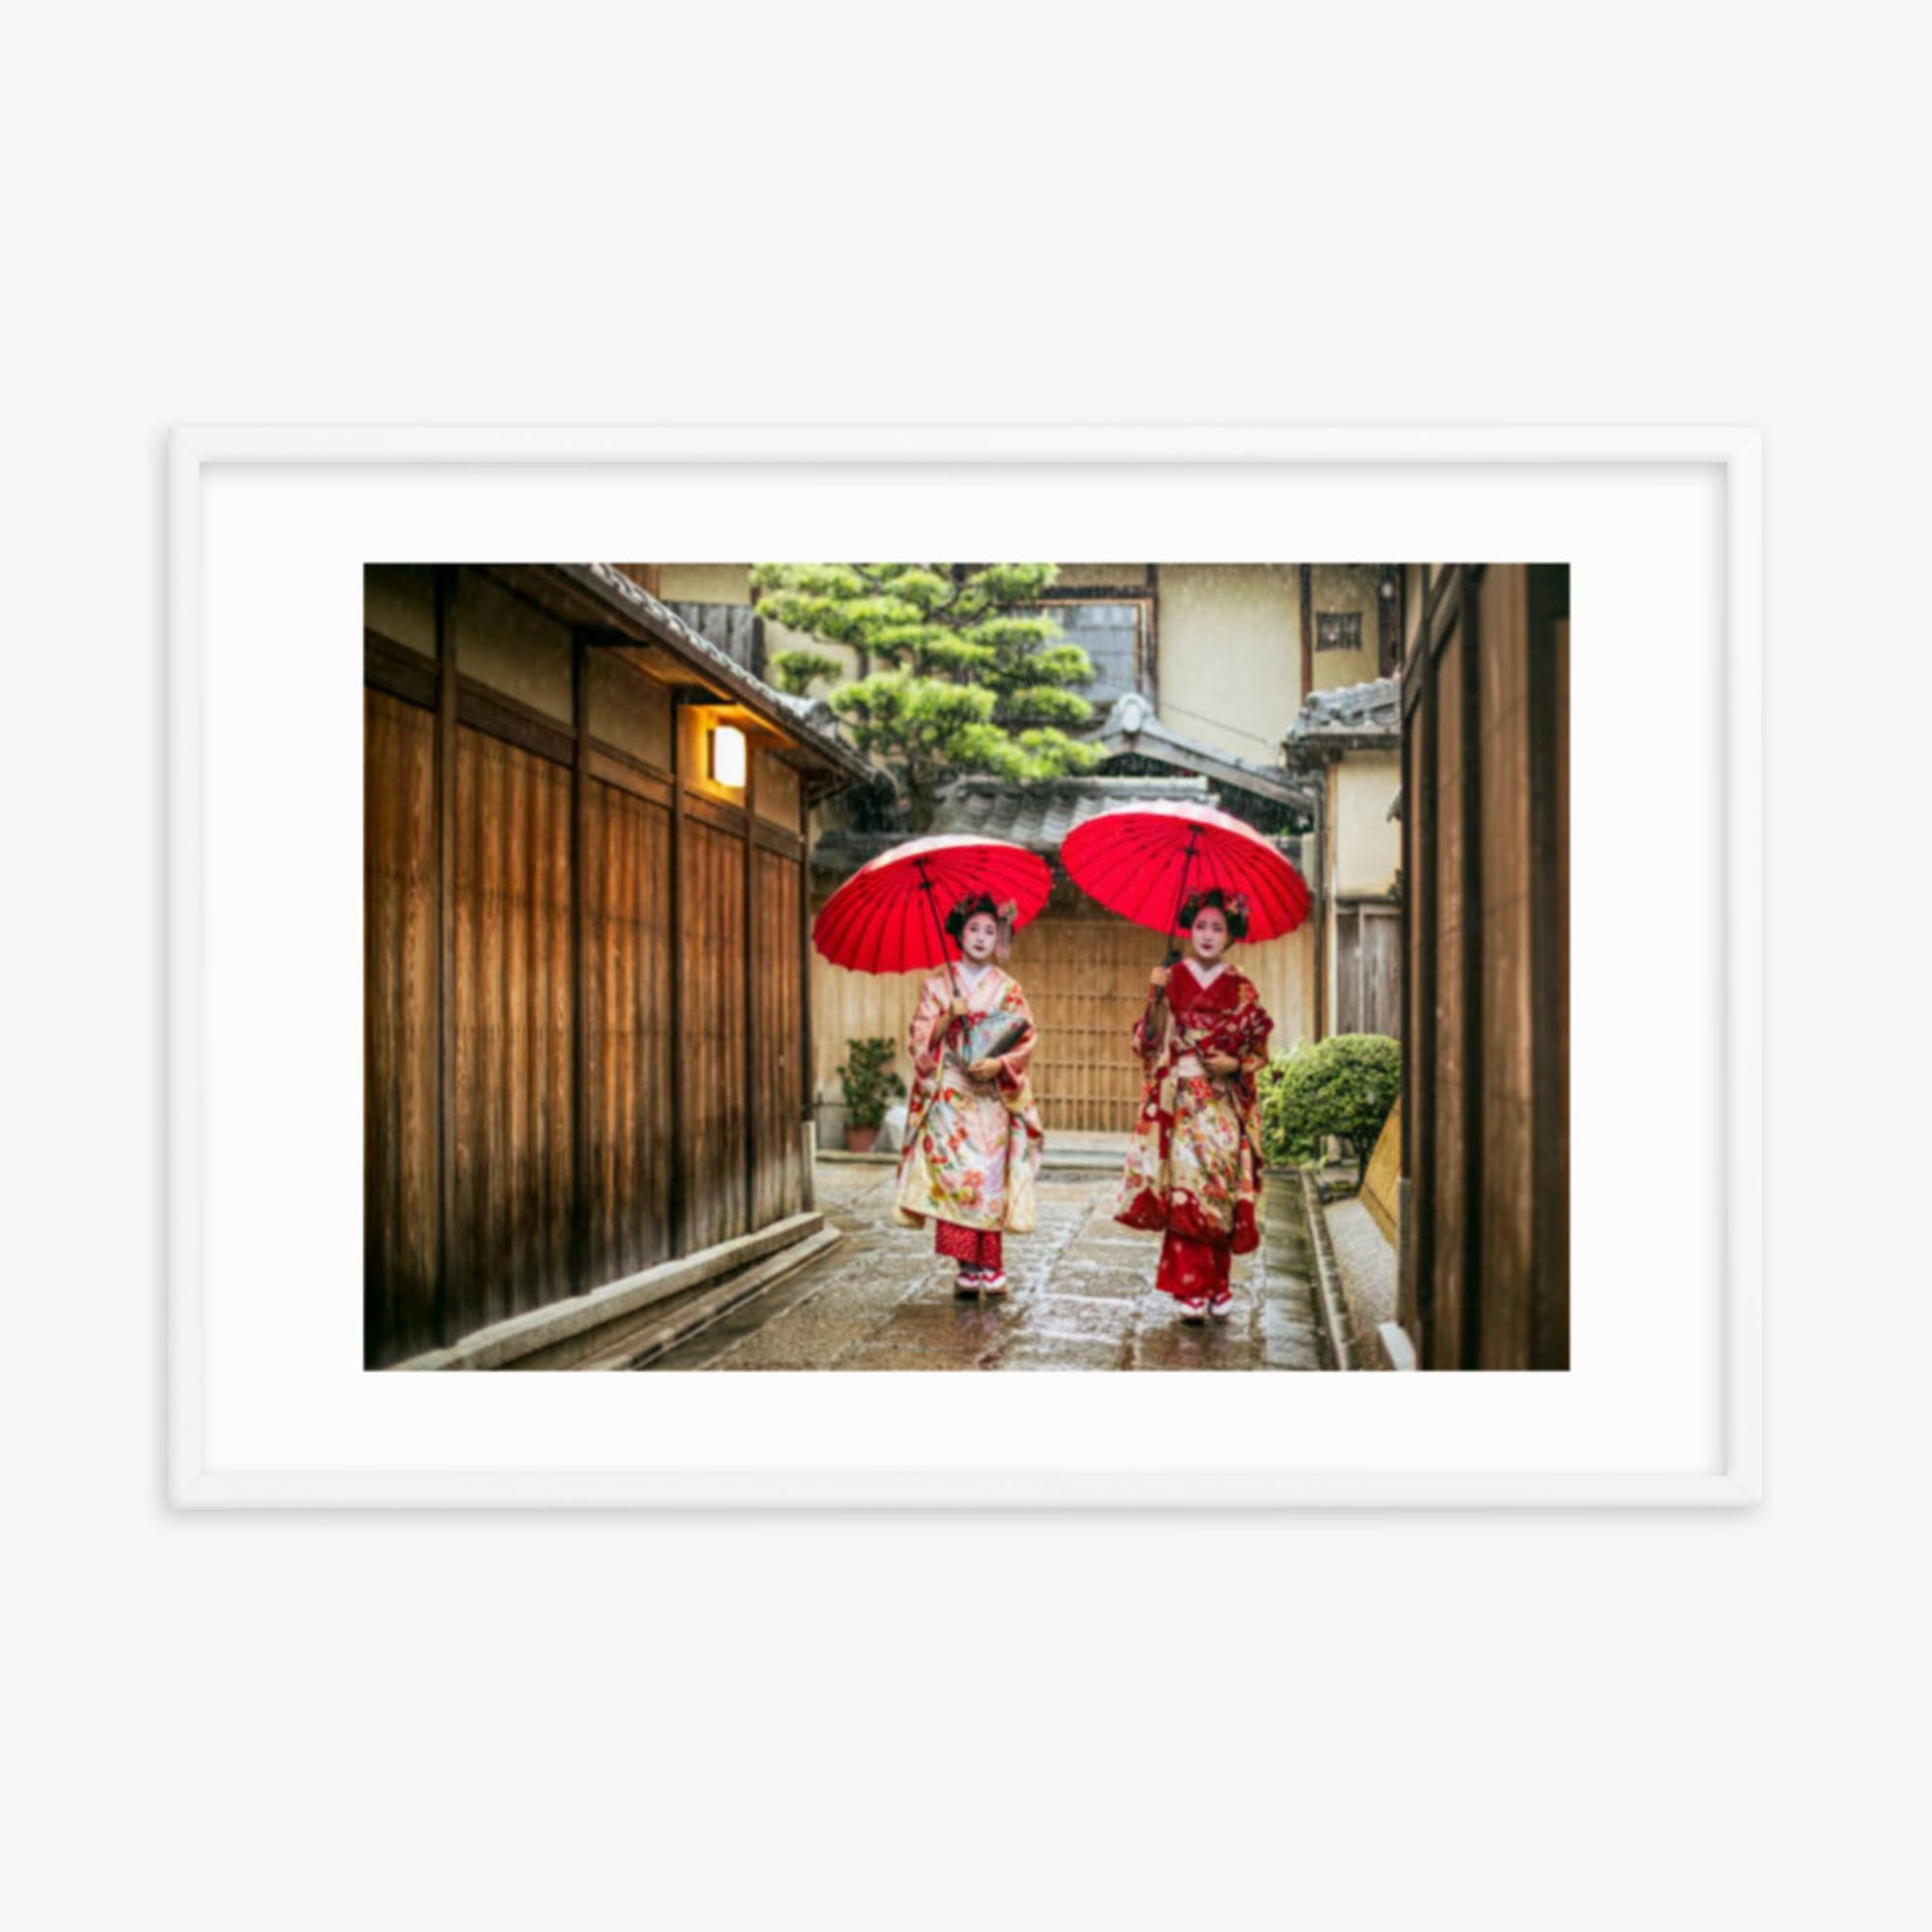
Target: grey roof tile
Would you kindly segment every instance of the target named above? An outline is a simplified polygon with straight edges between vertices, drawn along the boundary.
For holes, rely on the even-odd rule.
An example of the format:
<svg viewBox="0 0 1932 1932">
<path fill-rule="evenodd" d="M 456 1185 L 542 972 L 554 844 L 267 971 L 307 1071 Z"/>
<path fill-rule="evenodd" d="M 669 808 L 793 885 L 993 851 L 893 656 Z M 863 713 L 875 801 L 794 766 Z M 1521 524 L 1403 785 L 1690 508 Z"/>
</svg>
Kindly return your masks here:
<svg viewBox="0 0 1932 1932">
<path fill-rule="evenodd" d="M 1055 852 L 1076 825 L 1111 808 L 1154 800 L 1195 799 L 1213 805 L 1219 802 L 1205 778 L 1100 777 L 1083 776 L 1021 783 L 984 776 L 958 780 L 941 795 L 929 835 L 995 838 L 1044 854 Z M 910 836 L 901 832 L 864 833 L 836 829 L 821 835 L 814 848 L 813 870 L 842 877 Z"/>
<path fill-rule="evenodd" d="M 1325 742 L 1400 738 L 1400 689 L 1394 678 L 1383 678 L 1355 685 L 1311 693 L 1305 701 L 1285 741 L 1290 748 L 1317 748 Z"/>
</svg>

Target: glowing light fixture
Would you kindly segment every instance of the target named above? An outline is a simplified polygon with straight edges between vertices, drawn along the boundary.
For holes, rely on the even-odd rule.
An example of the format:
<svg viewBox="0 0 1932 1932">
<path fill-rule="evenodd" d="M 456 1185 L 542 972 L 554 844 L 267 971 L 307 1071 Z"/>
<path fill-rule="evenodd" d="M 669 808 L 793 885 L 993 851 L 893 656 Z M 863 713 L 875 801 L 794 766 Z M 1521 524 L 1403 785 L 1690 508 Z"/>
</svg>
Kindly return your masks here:
<svg viewBox="0 0 1932 1932">
<path fill-rule="evenodd" d="M 710 778 L 717 784 L 733 788 L 743 788 L 747 780 L 747 740 L 743 730 L 731 725 L 719 725 L 712 728 L 709 737 Z"/>
</svg>

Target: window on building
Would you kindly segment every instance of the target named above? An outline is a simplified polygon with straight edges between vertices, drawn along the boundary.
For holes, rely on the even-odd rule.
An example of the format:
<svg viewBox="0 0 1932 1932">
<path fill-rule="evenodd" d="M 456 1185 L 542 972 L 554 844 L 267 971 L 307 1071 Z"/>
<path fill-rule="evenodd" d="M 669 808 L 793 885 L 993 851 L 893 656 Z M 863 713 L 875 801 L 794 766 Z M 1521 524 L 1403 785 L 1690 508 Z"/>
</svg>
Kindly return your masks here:
<svg viewBox="0 0 1932 1932">
<path fill-rule="evenodd" d="M 1147 689 L 1147 603 L 1142 600 L 1092 600 L 1043 603 L 1038 610 L 1058 622 L 1066 640 L 1083 648 L 1095 668 L 1093 681 L 1076 689 L 1102 713 L 1120 696 Z"/>
<path fill-rule="evenodd" d="M 1317 650 L 1359 650 L 1361 646 L 1361 614 L 1357 612 L 1341 613 L 1317 613 L 1315 621 L 1315 641 Z"/>
</svg>

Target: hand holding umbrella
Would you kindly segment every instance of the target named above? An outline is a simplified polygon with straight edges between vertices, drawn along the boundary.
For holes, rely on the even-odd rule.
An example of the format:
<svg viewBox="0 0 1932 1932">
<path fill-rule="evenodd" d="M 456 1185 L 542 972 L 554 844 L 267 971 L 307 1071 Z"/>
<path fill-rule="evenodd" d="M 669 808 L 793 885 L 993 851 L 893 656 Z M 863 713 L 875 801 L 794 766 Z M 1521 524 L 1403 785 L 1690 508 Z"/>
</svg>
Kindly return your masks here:
<svg viewBox="0 0 1932 1932">
<path fill-rule="evenodd" d="M 945 933 L 940 902 L 949 908 L 962 898 L 983 895 L 1014 905 L 1015 929 L 1036 916 L 1051 894 L 1051 874 L 1042 858 L 1008 842 L 943 835 L 904 842 L 870 862 L 836 891 L 813 922 L 813 946 L 832 963 L 868 973 L 894 973 L 938 965 L 946 968 L 956 1006 L 962 1000 L 952 964 L 960 952 Z"/>
</svg>

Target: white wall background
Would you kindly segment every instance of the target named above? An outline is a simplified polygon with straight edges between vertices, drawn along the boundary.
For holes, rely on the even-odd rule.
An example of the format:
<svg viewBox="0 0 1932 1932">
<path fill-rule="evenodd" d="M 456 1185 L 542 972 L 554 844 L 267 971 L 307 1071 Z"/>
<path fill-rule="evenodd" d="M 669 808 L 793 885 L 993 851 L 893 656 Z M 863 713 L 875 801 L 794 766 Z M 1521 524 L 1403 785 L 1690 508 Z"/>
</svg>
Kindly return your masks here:
<svg viewBox="0 0 1932 1932">
<path fill-rule="evenodd" d="M 1578 1927 L 1902 1922 L 1922 1786 L 1925 1263 L 1898 1228 L 1927 1155 L 1912 910 L 1922 892 L 1907 728 L 1927 717 L 1922 573 L 1925 306 L 1910 185 L 1928 166 L 1918 73 L 1893 10 L 1640 4 L 1590 16 L 1526 5 L 1262 14 L 980 7 L 970 32 L 897 8 L 451 13 L 389 2 L 292 17 L 249 6 L 33 11 L 12 29 L 5 384 L 7 563 L 5 1310 L 7 1860 L 0 1894 L 16 1923 L 50 1926 L 1018 1924 Z M 159 836 L 162 434 L 173 421 L 919 421 L 1758 422 L 1767 431 L 1771 728 L 1771 1499 L 1754 1515 L 1107 1521 L 186 1519 L 160 1503 Z M 1030 100 L 1083 90 L 1144 130 L 1097 143 L 1083 114 L 1010 123 L 1013 84 Z M 892 301 L 836 245 L 855 235 L 913 285 Z M 1885 640 L 1884 671 L 1838 685 L 1844 637 Z M 874 111 L 813 112 L 885 87 Z"/>
</svg>

